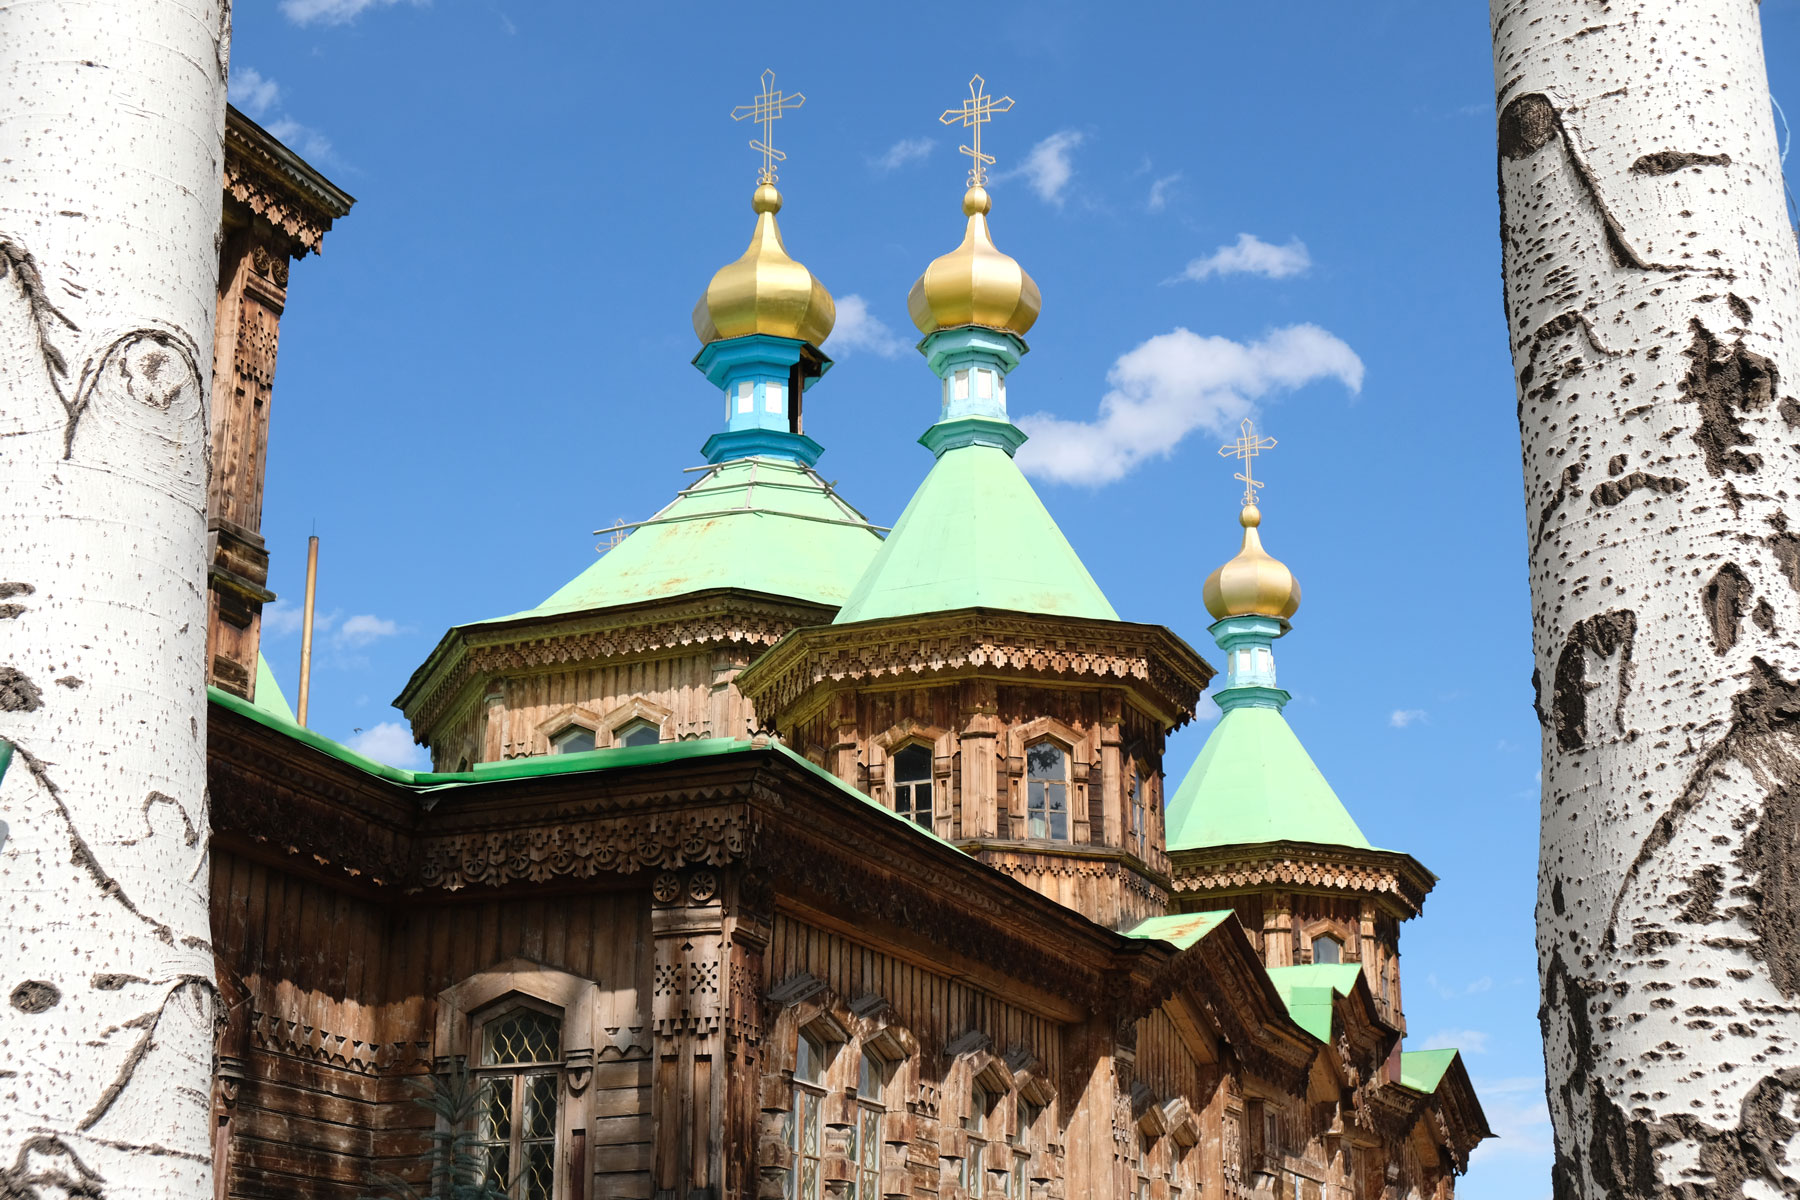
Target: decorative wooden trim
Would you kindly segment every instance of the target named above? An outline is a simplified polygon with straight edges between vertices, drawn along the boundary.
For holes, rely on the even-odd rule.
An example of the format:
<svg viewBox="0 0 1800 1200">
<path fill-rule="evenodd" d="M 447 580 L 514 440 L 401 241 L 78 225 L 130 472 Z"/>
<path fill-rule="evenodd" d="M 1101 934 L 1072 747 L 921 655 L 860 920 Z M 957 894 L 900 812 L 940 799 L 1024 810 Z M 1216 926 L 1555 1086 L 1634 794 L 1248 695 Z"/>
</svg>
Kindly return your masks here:
<svg viewBox="0 0 1800 1200">
<path fill-rule="evenodd" d="M 494 675 L 568 669 L 689 652 L 702 647 L 724 645 L 759 649 L 773 645 L 795 627 L 830 620 L 832 608 L 723 589 L 654 602 L 575 613 L 460 626 L 450 629 L 394 701 L 419 735 L 439 727 L 469 691 L 483 689 Z"/>
<path fill-rule="evenodd" d="M 290 256 L 298 258 L 309 252 L 321 252 L 323 237 L 336 219 L 346 215 L 355 201 L 237 109 L 228 106 L 224 146 L 223 188 L 229 196 L 291 238 Z M 285 283 L 285 263 L 279 281 Z"/>
<path fill-rule="evenodd" d="M 1418 915 L 1437 878 L 1408 855 L 1388 851 L 1351 849 L 1287 841 L 1170 852 L 1171 885 L 1176 893 L 1219 895 L 1275 888 L 1334 893 L 1358 893 L 1371 896 L 1401 920 Z"/>
<path fill-rule="evenodd" d="M 542 882 L 557 878 L 589 878 L 604 873 L 630 874 L 644 869 L 672 869 L 690 865 L 722 866 L 743 856 L 755 827 L 747 812 L 730 808 L 680 812 L 649 812 L 626 817 L 559 821 L 554 824 L 421 838 L 418 849 L 418 879 L 422 885 L 454 891 L 470 885 L 499 886 L 521 881 Z"/>
<path fill-rule="evenodd" d="M 1215 670 L 1181 639 L 1163 627 L 1120 622 L 1032 615 L 977 608 L 935 614 L 799 629 L 739 675 L 738 686 L 767 724 L 783 728 L 798 725 L 819 711 L 834 690 L 917 686 L 920 682 L 984 676 L 1093 687 L 1111 685 L 1127 688 L 1170 729 L 1193 718 L 1195 706 Z"/>
</svg>

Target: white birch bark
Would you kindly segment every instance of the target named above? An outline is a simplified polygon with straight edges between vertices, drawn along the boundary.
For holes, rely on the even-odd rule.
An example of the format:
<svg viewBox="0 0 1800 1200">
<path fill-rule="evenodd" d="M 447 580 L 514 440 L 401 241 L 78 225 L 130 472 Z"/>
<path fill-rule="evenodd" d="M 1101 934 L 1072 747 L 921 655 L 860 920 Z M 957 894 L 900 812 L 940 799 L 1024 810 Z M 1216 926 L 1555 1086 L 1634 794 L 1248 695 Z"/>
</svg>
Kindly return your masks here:
<svg viewBox="0 0 1800 1200">
<path fill-rule="evenodd" d="M 214 997 L 208 906 L 204 658 L 207 398 L 216 285 L 229 0 L 0 0 L 0 738 L 13 747 L 0 796 L 0 1197 L 210 1197 L 209 1109 Z"/>
<path fill-rule="evenodd" d="M 1538 934 L 1557 1197 L 1800 1195 L 1800 603 L 1800 259 L 1786 216 L 1755 0 L 1492 0 L 1506 313 L 1518 384 L 1544 769 Z"/>
</svg>

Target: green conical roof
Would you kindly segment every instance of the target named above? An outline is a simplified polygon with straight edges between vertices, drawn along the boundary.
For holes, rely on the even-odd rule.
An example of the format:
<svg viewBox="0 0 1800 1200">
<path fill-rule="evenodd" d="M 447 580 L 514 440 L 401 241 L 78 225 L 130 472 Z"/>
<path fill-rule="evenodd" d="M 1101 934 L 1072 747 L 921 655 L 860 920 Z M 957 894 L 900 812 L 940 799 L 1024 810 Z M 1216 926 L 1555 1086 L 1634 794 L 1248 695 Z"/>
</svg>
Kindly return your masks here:
<svg viewBox="0 0 1800 1200">
<path fill-rule="evenodd" d="M 836 606 L 842 604 L 882 543 L 879 533 L 812 470 L 784 458 L 747 458 L 718 464 L 681 492 L 677 498 L 536 608 L 492 620 L 509 620 L 591 610 L 719 588 L 734 588 Z"/>
<path fill-rule="evenodd" d="M 1118 616 L 1009 455 L 996 445 L 968 445 L 942 453 L 836 617 L 835 624 L 974 607 L 1117 621 Z"/>
<path fill-rule="evenodd" d="M 1167 846 L 1170 851 L 1281 841 L 1292 841 L 1366 849 L 1373 848 L 1296 737 L 1279 709 L 1241 705 L 1224 713 L 1166 809 Z"/>
</svg>

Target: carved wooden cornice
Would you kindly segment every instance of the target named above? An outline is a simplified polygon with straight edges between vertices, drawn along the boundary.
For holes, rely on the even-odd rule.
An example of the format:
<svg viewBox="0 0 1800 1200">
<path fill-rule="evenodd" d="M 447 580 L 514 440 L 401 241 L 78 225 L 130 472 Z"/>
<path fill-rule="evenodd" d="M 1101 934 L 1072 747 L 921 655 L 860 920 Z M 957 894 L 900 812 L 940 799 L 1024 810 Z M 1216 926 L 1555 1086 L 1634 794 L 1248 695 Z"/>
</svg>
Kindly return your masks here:
<svg viewBox="0 0 1800 1200">
<path fill-rule="evenodd" d="M 395 701 L 416 731 L 430 731 L 472 691 L 497 675 L 579 667 L 676 653 L 718 644 L 758 649 L 773 645 L 795 627 L 829 619 L 835 609 L 724 588 L 666 600 L 580 612 L 458 626 L 447 632 Z"/>
<path fill-rule="evenodd" d="M 420 887 L 455 891 L 470 885 L 497 887 L 520 882 L 542 883 L 557 879 L 590 878 L 603 873 L 628 874 L 655 867 L 666 871 L 693 865 L 720 867 L 741 857 L 754 830 L 750 816 L 740 808 L 713 808 L 603 819 L 561 820 L 549 825 L 420 838 L 416 881 Z"/>
<path fill-rule="evenodd" d="M 1171 730 L 1192 719 L 1197 701 L 1215 672 L 1185 641 L 1161 626 L 971 608 L 946 612 L 797 630 L 738 677 L 738 686 L 766 721 L 787 728 L 815 714 L 835 690 L 910 686 L 980 676 L 1089 687 L 1112 685 L 1128 689 Z"/>
<path fill-rule="evenodd" d="M 1369 895 L 1402 920 L 1418 915 L 1437 878 L 1410 856 L 1402 853 L 1282 841 L 1276 842 L 1169 851 L 1171 883 L 1175 893 L 1217 896 L 1271 889 L 1337 893 Z"/>
<path fill-rule="evenodd" d="M 287 250 L 293 258 L 321 250 L 323 237 L 335 220 L 346 215 L 355 200 L 324 177 L 318 171 L 237 109 L 227 106 L 223 184 L 225 193 L 282 232 L 292 241 Z"/>
</svg>

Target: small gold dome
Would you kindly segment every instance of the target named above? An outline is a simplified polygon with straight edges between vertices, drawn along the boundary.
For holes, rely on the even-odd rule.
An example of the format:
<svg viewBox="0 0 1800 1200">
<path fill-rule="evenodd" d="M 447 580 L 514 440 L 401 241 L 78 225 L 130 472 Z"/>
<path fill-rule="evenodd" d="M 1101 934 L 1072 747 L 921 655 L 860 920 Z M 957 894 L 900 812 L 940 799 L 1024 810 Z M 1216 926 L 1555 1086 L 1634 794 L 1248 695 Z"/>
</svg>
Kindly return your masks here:
<svg viewBox="0 0 1800 1200">
<path fill-rule="evenodd" d="M 908 299 L 909 314 L 922 334 L 964 325 L 987 326 L 1022 336 L 1035 322 L 1042 308 L 1038 286 L 1015 260 L 996 249 L 990 237 L 986 216 L 992 205 L 985 187 L 972 186 L 964 195 L 963 210 L 968 219 L 965 237 L 958 248 L 932 262 L 911 289 Z"/>
<path fill-rule="evenodd" d="M 781 194 L 772 184 L 763 183 L 754 191 L 752 208 L 758 215 L 754 234 L 744 255 L 717 271 L 693 311 L 694 330 L 703 344 L 753 334 L 799 339 L 820 348 L 835 324 L 835 304 L 823 284 L 786 252 L 775 216 L 782 206 Z"/>
<path fill-rule="evenodd" d="M 1203 603 L 1215 620 L 1231 616 L 1260 615 L 1285 619 L 1292 617 L 1300 605 L 1301 589 L 1290 570 L 1263 550 L 1257 530 L 1261 512 L 1253 505 L 1246 505 L 1239 515 L 1244 530 L 1243 544 L 1237 555 L 1211 573 L 1203 586 Z"/>
</svg>

